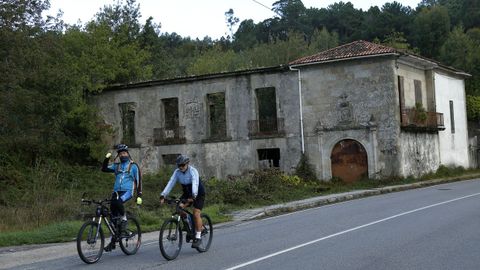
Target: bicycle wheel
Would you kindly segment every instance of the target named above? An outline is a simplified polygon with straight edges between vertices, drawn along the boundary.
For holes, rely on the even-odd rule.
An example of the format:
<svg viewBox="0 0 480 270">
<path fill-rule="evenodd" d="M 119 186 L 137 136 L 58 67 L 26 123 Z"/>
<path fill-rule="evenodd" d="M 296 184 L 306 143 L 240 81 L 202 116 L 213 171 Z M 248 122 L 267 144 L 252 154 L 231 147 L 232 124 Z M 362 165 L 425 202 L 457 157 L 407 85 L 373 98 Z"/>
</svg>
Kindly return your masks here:
<svg viewBox="0 0 480 270">
<path fill-rule="evenodd" d="M 210 217 L 206 214 L 201 214 L 202 222 L 202 230 L 201 235 L 202 241 L 201 245 L 197 248 L 196 248 L 198 252 L 207 252 L 210 247 L 213 237 L 213 228 L 212 223 Z"/>
<path fill-rule="evenodd" d="M 127 226 L 126 230 L 128 236 L 121 236 L 120 241 L 120 246 L 122 251 L 127 255 L 131 255 L 135 254 L 138 250 L 141 244 L 141 231 L 139 222 L 134 218 L 133 217 L 129 217 L 127 222 Z"/>
<path fill-rule="evenodd" d="M 105 240 L 103 232 L 100 225 L 93 221 L 89 221 L 83 224 L 77 236 L 77 250 L 80 257 L 85 263 L 90 264 L 94 263 L 98 261 L 102 255 L 104 248 L 104 244 Z"/>
<path fill-rule="evenodd" d="M 183 236 L 178 221 L 174 219 L 169 219 L 164 222 L 161 228 L 159 238 L 159 245 L 161 253 L 165 259 L 170 260 L 175 259 L 178 255 L 181 249 Z"/>
</svg>

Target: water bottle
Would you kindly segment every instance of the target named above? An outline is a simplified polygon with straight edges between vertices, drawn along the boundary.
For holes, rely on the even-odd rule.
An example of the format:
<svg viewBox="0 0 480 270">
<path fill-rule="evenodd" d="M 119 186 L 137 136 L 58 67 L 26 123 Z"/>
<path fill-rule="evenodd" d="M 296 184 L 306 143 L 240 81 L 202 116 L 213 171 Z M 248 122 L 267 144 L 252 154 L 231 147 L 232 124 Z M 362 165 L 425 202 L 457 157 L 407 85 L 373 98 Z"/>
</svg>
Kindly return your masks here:
<svg viewBox="0 0 480 270">
<path fill-rule="evenodd" d="M 189 231 L 192 231 L 192 219 L 190 215 L 188 214 L 187 213 L 185 219 L 184 217 L 184 222 L 187 224 Z"/>
</svg>

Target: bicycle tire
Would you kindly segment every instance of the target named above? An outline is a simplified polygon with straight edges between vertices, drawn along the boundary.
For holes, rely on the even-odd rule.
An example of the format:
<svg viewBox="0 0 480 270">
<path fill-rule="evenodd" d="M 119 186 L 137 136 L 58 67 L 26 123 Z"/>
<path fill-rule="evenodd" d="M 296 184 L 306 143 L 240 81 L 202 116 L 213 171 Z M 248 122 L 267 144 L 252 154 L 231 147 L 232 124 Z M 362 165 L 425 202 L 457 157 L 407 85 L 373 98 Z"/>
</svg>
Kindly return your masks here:
<svg viewBox="0 0 480 270">
<path fill-rule="evenodd" d="M 101 257 L 103 253 L 105 240 L 103 231 L 100 225 L 93 221 L 87 221 L 81 227 L 77 236 L 77 250 L 80 257 L 85 263 L 90 264 L 96 263 Z M 100 238 L 100 243 L 98 243 L 99 238 L 98 240 L 97 236 L 101 237 Z"/>
<path fill-rule="evenodd" d="M 201 252 L 206 252 L 210 248 L 213 237 L 213 228 L 212 223 L 210 217 L 206 214 L 201 214 L 202 222 L 202 232 L 201 234 L 202 242 L 200 246 L 196 248 L 198 252 L 203 253 Z"/>
<path fill-rule="evenodd" d="M 129 235 L 128 237 L 120 237 L 120 241 L 119 242 L 121 250 L 127 255 L 133 255 L 137 252 L 140 247 L 141 243 L 141 230 L 139 222 L 134 218 L 133 217 L 129 217 L 127 222 L 127 229 L 126 229 Z"/>
<path fill-rule="evenodd" d="M 183 237 L 179 222 L 175 219 L 167 219 L 162 225 L 159 235 L 159 246 L 161 253 L 164 258 L 168 260 L 172 260 L 176 258 L 181 250 Z"/>
</svg>

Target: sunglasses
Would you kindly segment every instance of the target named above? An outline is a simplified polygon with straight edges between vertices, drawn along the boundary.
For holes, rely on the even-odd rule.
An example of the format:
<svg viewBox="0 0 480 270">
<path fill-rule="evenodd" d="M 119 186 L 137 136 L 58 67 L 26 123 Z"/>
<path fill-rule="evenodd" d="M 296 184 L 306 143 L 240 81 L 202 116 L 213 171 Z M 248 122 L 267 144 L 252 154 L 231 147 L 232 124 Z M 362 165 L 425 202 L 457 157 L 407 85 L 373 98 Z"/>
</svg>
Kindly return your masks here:
<svg viewBox="0 0 480 270">
<path fill-rule="evenodd" d="M 186 166 L 186 164 L 179 164 L 178 167 L 180 168 Z"/>
</svg>

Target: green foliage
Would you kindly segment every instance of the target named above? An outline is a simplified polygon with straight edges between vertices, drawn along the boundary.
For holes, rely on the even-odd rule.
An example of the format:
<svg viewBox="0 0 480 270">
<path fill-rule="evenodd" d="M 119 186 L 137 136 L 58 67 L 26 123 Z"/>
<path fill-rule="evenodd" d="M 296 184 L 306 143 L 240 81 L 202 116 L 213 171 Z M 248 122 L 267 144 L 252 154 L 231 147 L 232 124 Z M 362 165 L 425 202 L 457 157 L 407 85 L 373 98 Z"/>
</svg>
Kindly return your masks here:
<svg viewBox="0 0 480 270">
<path fill-rule="evenodd" d="M 404 37 L 404 33 L 400 32 L 393 32 L 391 33 L 386 35 L 384 40 L 383 40 L 382 44 L 396 49 L 402 51 L 407 52 L 418 53 L 417 50 L 419 49 L 413 49 L 407 41 L 408 40 Z"/>
<path fill-rule="evenodd" d="M 430 8 L 423 8 L 416 16 L 413 23 L 415 29 L 414 40 L 415 41 L 414 45 L 418 47 L 423 56 L 430 57 L 438 56 L 439 46 L 435 44 L 443 44 L 447 38 L 450 31 L 451 24 L 450 23 L 450 18 L 448 14 L 448 10 L 442 6 L 434 6 Z"/>
<path fill-rule="evenodd" d="M 476 121 L 480 120 L 480 98 L 479 96 L 475 96 L 467 95 L 466 99 L 467 105 L 466 103 L 467 111 L 467 116 L 468 120 L 472 120 L 473 121 L 478 120 Z"/>
<path fill-rule="evenodd" d="M 309 162 L 308 157 L 304 154 L 303 153 L 298 164 L 295 170 L 295 175 L 296 175 L 302 178 L 303 180 L 308 181 L 313 181 L 317 180 L 316 174 L 314 170 Z"/>
<path fill-rule="evenodd" d="M 65 26 L 59 17 L 44 18 L 41 13 L 49 8 L 49 1 L 25 1 L 3 0 L 0 13 L 0 75 L 0 176 L 0 217 L 1 237 L 19 238 L 19 243 L 29 243 L 28 239 L 36 236 L 5 233 L 14 229 L 27 230 L 66 220 L 78 220 L 82 213 L 93 209 L 75 208 L 83 192 L 97 199 L 109 196 L 113 182 L 113 175 L 99 173 L 98 168 L 109 138 L 109 127 L 104 125 L 93 107 L 88 104 L 88 94 L 100 92 L 111 85 L 254 68 L 285 64 L 297 58 L 319 52 L 356 39 L 377 40 L 390 47 L 414 52 L 440 60 L 445 64 L 464 70 L 473 76 L 466 83 L 468 119 L 480 120 L 480 27 L 478 3 L 455 0 L 423 1 L 415 11 L 396 2 L 387 3 L 381 7 L 372 7 L 367 11 L 355 9 L 351 3 L 339 2 L 322 9 L 306 8 L 300 0 L 278 0 L 272 6 L 277 15 L 257 23 L 249 19 L 242 21 L 237 31 L 226 38 L 214 40 L 208 37 L 194 40 L 171 33 L 161 33 L 161 25 L 149 18 L 142 24 L 138 5 L 135 0 L 122 0 L 101 9 L 93 20 L 83 25 Z M 215 216 L 215 220 L 226 220 L 225 213 L 233 207 L 267 204 L 312 196 L 321 192 L 356 188 L 335 182 L 327 184 L 315 181 L 315 174 L 303 156 L 293 176 L 274 170 L 255 171 L 241 177 L 233 177 L 227 180 L 211 179 L 205 181 L 208 191 L 206 212 Z M 129 209 L 136 212 L 147 230 L 157 228 L 162 216 L 169 215 L 167 209 L 158 209 L 158 197 L 174 168 L 164 168 L 154 175 L 146 175 L 144 179 L 144 205 L 139 209 L 130 204 Z M 435 175 L 444 176 L 461 173 L 462 169 L 441 167 Z M 356 184 L 359 188 L 397 182 L 393 181 L 362 181 Z M 230 10 L 225 14 L 231 30 L 238 20 Z M 181 192 L 178 186 L 172 192 L 178 196 Z M 410 178 L 397 181 L 402 182 L 414 181 Z M 69 231 L 77 232 L 77 224 Z M 65 229 L 56 228 L 60 233 Z"/>
<path fill-rule="evenodd" d="M 63 222 L 52 224 L 30 231 L 1 232 L 0 237 L 0 247 L 19 245 L 31 244 L 46 243 L 52 243 L 72 241 L 74 240 L 77 233 L 82 224 L 82 221 L 70 221 L 66 222 Z"/>
<path fill-rule="evenodd" d="M 222 72 L 233 71 L 247 66 L 247 62 L 245 62 L 244 58 L 238 57 L 241 56 L 236 54 L 231 50 L 223 51 L 221 47 L 217 45 L 211 49 L 206 51 L 196 58 L 194 62 L 187 68 L 187 72 L 192 75 L 196 75 L 216 73 Z"/>
<path fill-rule="evenodd" d="M 446 166 L 442 164 L 441 164 L 435 172 L 422 176 L 421 180 L 422 179 L 427 179 L 446 178 L 460 176 L 466 173 L 467 171 L 466 169 L 461 166 Z"/>
<path fill-rule="evenodd" d="M 417 102 L 415 105 L 415 122 L 418 123 L 424 123 L 427 119 L 428 116 L 426 111 L 422 104 Z"/>
</svg>

